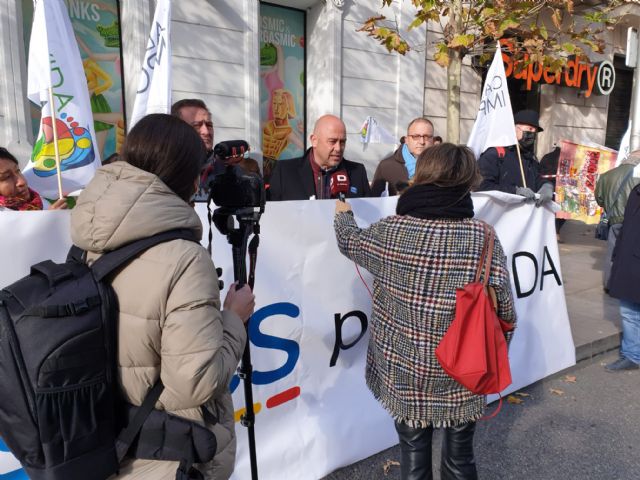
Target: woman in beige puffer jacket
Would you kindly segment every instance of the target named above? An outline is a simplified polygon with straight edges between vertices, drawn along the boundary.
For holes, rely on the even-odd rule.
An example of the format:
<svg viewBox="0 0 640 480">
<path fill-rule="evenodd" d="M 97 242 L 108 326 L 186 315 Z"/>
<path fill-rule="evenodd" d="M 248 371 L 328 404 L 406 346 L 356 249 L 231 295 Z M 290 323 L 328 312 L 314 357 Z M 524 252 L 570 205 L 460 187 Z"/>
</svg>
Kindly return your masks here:
<svg viewBox="0 0 640 480">
<path fill-rule="evenodd" d="M 154 246 L 137 257 L 115 275 L 112 282 L 119 304 L 118 364 L 122 388 L 126 401 L 140 406 L 149 390 L 160 377 L 165 387 L 155 408 L 201 423 L 214 431 L 218 444 L 216 455 L 210 463 L 196 466 L 206 478 L 227 479 L 233 471 L 235 456 L 234 410 L 229 389 L 230 380 L 240 360 L 246 340 L 245 325 L 253 309 L 254 297 L 247 285 L 238 291 L 231 287 L 221 311 L 218 278 L 211 258 L 202 246 L 191 241 L 179 239 Z M 118 162 L 100 168 L 94 178 L 80 196 L 71 217 L 71 231 L 74 244 L 88 251 L 88 260 L 133 241 L 176 228 L 187 228 L 202 238 L 202 225 L 195 211 L 187 202 L 195 192 L 200 166 L 205 157 L 204 148 L 194 129 L 181 120 L 167 115 L 151 115 L 140 120 L 128 135 Z M 125 459 L 117 479 L 174 479 L 178 462 Z M 219 419 L 216 425 L 206 424 L 200 408 L 202 404 Z"/>
</svg>

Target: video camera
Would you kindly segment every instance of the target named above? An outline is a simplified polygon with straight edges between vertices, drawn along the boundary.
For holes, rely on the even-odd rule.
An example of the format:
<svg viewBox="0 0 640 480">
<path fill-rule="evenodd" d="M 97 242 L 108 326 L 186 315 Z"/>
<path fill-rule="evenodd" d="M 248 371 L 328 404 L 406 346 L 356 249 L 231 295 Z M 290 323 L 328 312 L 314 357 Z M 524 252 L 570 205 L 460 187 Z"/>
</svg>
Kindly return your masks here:
<svg viewBox="0 0 640 480">
<path fill-rule="evenodd" d="M 214 204 L 223 209 L 225 214 L 236 215 L 240 210 L 251 209 L 259 209 L 259 214 L 264 212 L 266 197 L 263 179 L 259 175 L 245 172 L 237 163 L 230 162 L 229 159 L 243 157 L 249 150 L 248 142 L 241 140 L 221 142 L 214 147 L 214 154 L 217 159 L 225 162 L 224 171 L 213 176 L 209 184 L 209 198 Z"/>
<path fill-rule="evenodd" d="M 207 204 L 209 224 L 213 223 L 220 232 L 225 235 L 233 248 L 246 253 L 248 239 L 251 234 L 259 235 L 259 220 L 265 208 L 266 198 L 264 183 L 259 174 L 245 172 L 239 164 L 249 150 L 248 142 L 241 140 L 219 142 L 214 148 L 214 155 L 222 168 L 211 179 L 208 184 L 209 191 Z M 209 228 L 209 251 L 211 250 L 212 232 Z M 243 267 L 238 273 L 241 279 L 245 274 Z M 212 202 L 217 208 L 212 213 L 211 208 Z M 237 228 L 233 216 L 237 221 Z"/>
</svg>

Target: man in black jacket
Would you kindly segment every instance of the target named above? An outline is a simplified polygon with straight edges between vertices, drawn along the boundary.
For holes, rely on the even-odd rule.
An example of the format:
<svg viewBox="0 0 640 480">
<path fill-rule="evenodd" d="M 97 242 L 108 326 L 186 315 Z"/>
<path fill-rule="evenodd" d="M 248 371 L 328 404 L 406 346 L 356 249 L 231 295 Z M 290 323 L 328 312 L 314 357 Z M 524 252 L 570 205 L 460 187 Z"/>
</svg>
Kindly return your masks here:
<svg viewBox="0 0 640 480">
<path fill-rule="evenodd" d="M 640 258 L 638 254 L 640 242 L 640 184 L 631 191 L 626 203 L 621 233 L 616 242 L 616 246 L 613 255 L 613 261 L 609 283 L 609 295 L 620 300 L 620 314 L 622 318 L 622 339 L 619 359 L 605 367 L 609 371 L 621 371 L 638 369 L 640 362 L 640 287 Z"/>
<path fill-rule="evenodd" d="M 523 182 L 516 146 L 489 148 L 480 156 L 478 164 L 483 180 L 477 191 L 497 190 L 522 196 L 529 200 L 535 200 L 537 207 L 553 198 L 553 184 L 541 176 L 539 163 L 534 152 L 534 147 L 537 133 L 543 130 L 539 123 L 538 113 L 532 110 L 521 110 L 514 115 L 516 133 L 521 155 L 526 187 Z"/>
<path fill-rule="evenodd" d="M 345 197 L 365 197 L 370 196 L 370 188 L 365 168 L 361 164 L 344 159 L 343 155 L 346 143 L 346 129 L 342 120 L 333 115 L 324 115 L 317 120 L 310 138 L 312 147 L 305 152 L 304 156 L 288 160 L 279 160 L 271 175 L 268 191 L 268 200 L 300 200 L 336 198 L 331 192 L 331 179 L 344 174 L 348 179 L 348 189 Z"/>
</svg>

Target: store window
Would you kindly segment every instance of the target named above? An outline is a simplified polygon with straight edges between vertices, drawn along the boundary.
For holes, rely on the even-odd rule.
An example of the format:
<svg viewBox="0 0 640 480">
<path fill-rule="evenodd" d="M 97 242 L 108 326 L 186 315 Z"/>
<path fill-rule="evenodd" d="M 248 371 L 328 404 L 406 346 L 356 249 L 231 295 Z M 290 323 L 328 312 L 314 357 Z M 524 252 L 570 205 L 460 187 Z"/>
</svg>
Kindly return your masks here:
<svg viewBox="0 0 640 480">
<path fill-rule="evenodd" d="M 511 103 L 514 114 L 519 111 L 525 109 L 533 110 L 538 112 L 540 103 L 540 84 L 535 84 L 529 91 L 527 88 L 527 81 L 517 79 L 509 77 L 507 81 Z"/>
<path fill-rule="evenodd" d="M 119 150 L 125 134 L 125 114 L 123 88 L 122 62 L 119 2 L 115 0 L 102 0 L 98 2 L 90 2 L 75 0 L 65 0 L 82 59 L 87 78 L 94 121 L 94 128 L 101 158 L 104 159 Z M 33 17 L 33 0 L 22 0 L 24 30 L 25 58 L 27 58 Z M 35 138 L 38 132 L 40 119 L 40 109 L 31 103 L 31 120 Z"/>
<path fill-rule="evenodd" d="M 302 156 L 306 148 L 305 101 L 305 11 L 264 3 L 260 4 L 260 112 L 265 179 L 267 178 L 275 165 L 276 161 Z"/>
<path fill-rule="evenodd" d="M 609 96 L 609 100 L 607 116 L 607 124 L 605 142 L 605 146 L 618 150 L 621 140 L 628 127 L 633 84 L 633 69 L 625 66 L 625 59 L 621 56 L 614 56 L 615 80 L 615 84 L 613 89 Z"/>
</svg>

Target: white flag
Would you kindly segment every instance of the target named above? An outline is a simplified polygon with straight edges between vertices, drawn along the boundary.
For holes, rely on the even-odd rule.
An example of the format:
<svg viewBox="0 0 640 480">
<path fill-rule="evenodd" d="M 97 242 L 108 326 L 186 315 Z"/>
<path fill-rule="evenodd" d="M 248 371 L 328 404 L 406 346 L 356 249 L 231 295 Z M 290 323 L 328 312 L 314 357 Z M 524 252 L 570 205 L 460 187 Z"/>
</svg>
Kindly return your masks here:
<svg viewBox="0 0 640 480">
<path fill-rule="evenodd" d="M 496 52 L 487 75 L 477 117 L 467 143 L 477 158 L 487 149 L 491 147 L 513 145 L 517 143 L 512 109 L 507 84 L 500 46 L 498 41 Z"/>
<path fill-rule="evenodd" d="M 620 146 L 618 150 L 618 153 L 615 166 L 619 166 L 623 161 L 627 159 L 630 153 L 630 147 L 631 125 L 630 121 L 628 128 L 623 136 L 621 140 Z"/>
<path fill-rule="evenodd" d="M 145 56 L 139 76 L 138 87 L 131 119 L 129 123 L 129 130 L 145 115 L 153 113 L 170 113 L 171 103 L 171 49 L 170 38 L 171 0 L 158 0 L 149 37 Z"/>
<path fill-rule="evenodd" d="M 384 128 L 378 124 L 377 120 L 373 116 L 368 116 L 360 130 L 360 136 L 361 142 L 365 144 L 370 143 L 374 143 L 393 144 L 398 143 L 398 140 Z"/>
<path fill-rule="evenodd" d="M 62 0 L 34 0 L 34 16 L 29 48 L 28 73 L 28 99 L 42 107 L 40 129 L 31 158 L 24 171 L 30 187 L 46 198 L 51 199 L 58 197 L 57 169 L 55 155 L 52 109 L 48 88 L 52 87 L 56 130 L 63 190 L 64 194 L 81 189 L 91 180 L 95 171 L 101 164 L 95 136 L 87 83 L 79 50 L 65 4 Z"/>
</svg>

